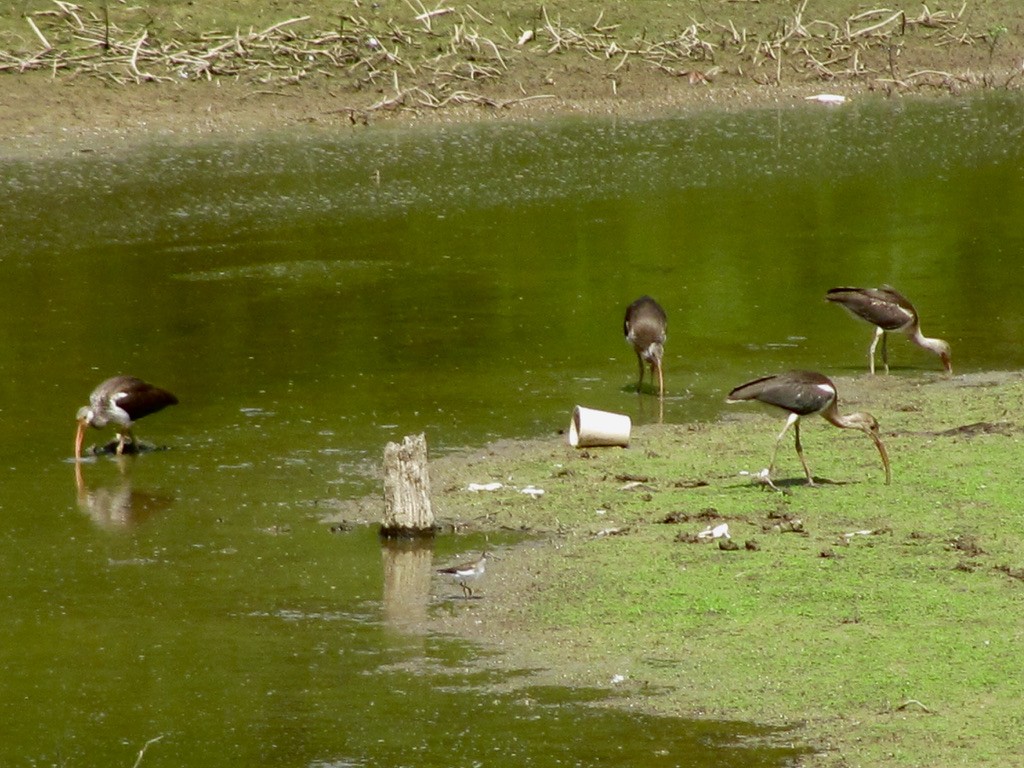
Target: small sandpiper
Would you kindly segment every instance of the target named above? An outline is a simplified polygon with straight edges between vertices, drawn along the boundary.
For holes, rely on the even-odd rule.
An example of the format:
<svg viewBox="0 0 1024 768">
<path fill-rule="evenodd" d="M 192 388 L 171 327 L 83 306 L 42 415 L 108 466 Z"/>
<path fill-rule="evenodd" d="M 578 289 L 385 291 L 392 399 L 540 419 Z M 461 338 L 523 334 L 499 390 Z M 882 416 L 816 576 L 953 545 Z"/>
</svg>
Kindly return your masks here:
<svg viewBox="0 0 1024 768">
<path fill-rule="evenodd" d="M 462 588 L 465 598 L 472 597 L 473 591 L 468 582 L 476 580 L 484 574 L 488 552 L 483 552 L 478 558 L 445 568 L 437 569 L 437 573 L 452 579 Z"/>
</svg>

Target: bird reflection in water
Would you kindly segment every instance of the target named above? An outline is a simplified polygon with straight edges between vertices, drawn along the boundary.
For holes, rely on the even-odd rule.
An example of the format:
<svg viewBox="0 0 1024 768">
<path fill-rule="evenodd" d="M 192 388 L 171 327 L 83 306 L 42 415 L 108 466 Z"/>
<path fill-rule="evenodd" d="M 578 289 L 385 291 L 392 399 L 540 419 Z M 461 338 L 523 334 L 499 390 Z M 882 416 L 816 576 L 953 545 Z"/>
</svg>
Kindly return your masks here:
<svg viewBox="0 0 1024 768">
<path fill-rule="evenodd" d="M 79 508 L 99 526 L 105 528 L 124 528 L 134 526 L 170 508 L 174 502 L 174 497 L 135 489 L 132 482 L 131 471 L 132 457 L 118 456 L 115 460 L 120 470 L 115 481 L 108 484 L 94 484 L 91 488 L 86 482 L 81 462 L 75 462 L 76 497 Z"/>
</svg>

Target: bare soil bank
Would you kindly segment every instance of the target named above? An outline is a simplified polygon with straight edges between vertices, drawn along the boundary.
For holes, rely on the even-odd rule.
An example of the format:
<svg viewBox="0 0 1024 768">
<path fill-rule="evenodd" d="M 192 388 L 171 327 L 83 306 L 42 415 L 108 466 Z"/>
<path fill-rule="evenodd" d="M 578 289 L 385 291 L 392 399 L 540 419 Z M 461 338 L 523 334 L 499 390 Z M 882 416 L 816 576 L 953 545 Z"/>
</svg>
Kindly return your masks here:
<svg viewBox="0 0 1024 768">
<path fill-rule="evenodd" d="M 908 3 L 892 9 L 872 9 L 848 0 L 788 3 L 621 0 L 579 8 L 577 4 L 479 1 L 426 8 L 412 2 L 353 2 L 340 8 L 325 2 L 256 3 L 248 0 L 212 4 L 170 0 L 157 4 L 84 2 L 78 5 L 25 0 L 0 20 L 0 132 L 9 151 L 45 152 L 95 148 L 173 136 L 182 139 L 296 129 L 349 130 L 377 122 L 527 119 L 563 114 L 650 116 L 683 110 L 794 103 L 816 93 L 955 94 L 982 88 L 1017 88 L 1022 82 L 1024 23 L 1016 0 L 982 0 L 934 8 Z"/>
</svg>

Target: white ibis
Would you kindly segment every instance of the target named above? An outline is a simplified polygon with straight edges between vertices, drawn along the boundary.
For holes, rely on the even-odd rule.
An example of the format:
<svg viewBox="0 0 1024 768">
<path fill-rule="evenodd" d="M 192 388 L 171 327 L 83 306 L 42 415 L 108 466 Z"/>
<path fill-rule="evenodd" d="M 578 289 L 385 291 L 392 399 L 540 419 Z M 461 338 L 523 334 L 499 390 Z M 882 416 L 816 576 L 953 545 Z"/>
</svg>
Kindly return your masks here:
<svg viewBox="0 0 1024 768">
<path fill-rule="evenodd" d="M 650 296 L 644 295 L 633 302 L 627 307 L 624 322 L 624 333 L 628 342 L 633 346 L 638 360 L 639 376 L 637 391 L 641 392 L 646 362 L 650 366 L 652 379 L 657 373 L 659 392 L 659 397 L 664 398 L 663 372 L 662 368 L 663 346 L 666 340 L 667 317 L 663 308 Z"/>
<path fill-rule="evenodd" d="M 477 580 L 484 574 L 488 552 L 483 552 L 480 557 L 454 566 L 438 569 L 437 573 L 452 579 L 461 587 L 466 598 L 472 597 L 473 592 L 472 588 L 468 586 L 468 582 Z"/>
<path fill-rule="evenodd" d="M 159 411 L 168 406 L 177 404 L 178 400 L 173 394 L 135 377 L 122 375 L 105 380 L 90 394 L 90 404 L 79 409 L 77 414 L 78 428 L 75 440 L 75 461 L 81 460 L 81 451 L 86 427 L 102 428 L 110 424 L 114 425 L 118 441 L 116 452 L 119 456 L 124 452 L 125 444 L 135 442 L 132 430 L 134 422 L 143 417 Z"/>
<path fill-rule="evenodd" d="M 865 433 L 874 443 L 880 453 L 885 471 L 887 485 L 892 481 L 889 459 L 885 448 L 880 439 L 878 422 L 870 413 L 853 413 L 845 417 L 839 414 L 836 386 L 829 378 L 820 373 L 808 371 L 793 371 L 787 373 L 759 378 L 736 387 L 728 394 L 727 403 L 755 400 L 781 408 L 790 413 L 785 425 L 775 442 L 768 470 L 769 483 L 779 445 L 790 426 L 794 426 L 796 450 L 806 475 L 808 485 L 814 485 L 812 475 L 805 460 L 800 439 L 800 418 L 807 415 L 818 414 L 835 426 L 844 429 L 857 429 Z"/>
<path fill-rule="evenodd" d="M 882 357 L 886 372 L 889 372 L 887 348 L 887 332 L 899 332 L 905 334 L 912 342 L 940 357 L 947 373 L 952 373 L 950 345 L 942 339 L 925 337 L 921 332 L 919 315 L 910 301 L 890 286 L 879 288 L 862 288 L 840 287 L 830 289 L 825 296 L 828 301 L 836 302 L 855 316 L 875 325 L 875 334 L 869 349 L 870 373 L 875 374 L 875 350 L 881 337 L 882 343 Z"/>
</svg>

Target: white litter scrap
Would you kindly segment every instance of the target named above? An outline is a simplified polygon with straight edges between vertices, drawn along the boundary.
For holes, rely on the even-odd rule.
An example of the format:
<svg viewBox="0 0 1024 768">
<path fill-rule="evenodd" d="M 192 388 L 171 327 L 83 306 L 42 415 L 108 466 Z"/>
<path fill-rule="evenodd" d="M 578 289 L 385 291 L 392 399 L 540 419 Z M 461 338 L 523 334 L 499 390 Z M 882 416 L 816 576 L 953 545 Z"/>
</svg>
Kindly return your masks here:
<svg viewBox="0 0 1024 768">
<path fill-rule="evenodd" d="M 523 31 L 517 41 L 517 46 L 522 46 L 528 42 L 534 39 L 535 35 L 534 31 L 531 29 Z"/>
<path fill-rule="evenodd" d="M 495 491 L 503 488 L 503 484 L 499 482 L 492 482 L 488 483 L 471 483 L 467 486 L 467 490 L 471 492 L 491 491 Z"/>
<path fill-rule="evenodd" d="M 760 485 L 765 485 L 775 490 L 780 490 L 772 481 L 770 477 L 770 472 L 768 468 L 765 468 L 756 473 L 744 472 L 739 473 L 742 475 L 749 475 L 754 483 Z"/>
<path fill-rule="evenodd" d="M 697 534 L 698 539 L 704 539 L 731 538 L 729 532 L 729 527 L 726 522 L 714 527 L 709 527 L 703 531 Z"/>
<path fill-rule="evenodd" d="M 641 481 L 628 481 L 618 489 L 621 491 L 627 491 L 642 490 L 650 492 L 654 492 L 654 488 L 646 483 Z"/>
<path fill-rule="evenodd" d="M 849 540 L 856 536 L 868 536 L 873 535 L 877 532 L 874 530 L 860 530 L 844 534 L 845 539 Z"/>
<path fill-rule="evenodd" d="M 818 102 L 823 104 L 838 105 L 846 102 L 846 97 L 838 94 L 829 94 L 818 94 L 805 97 L 805 100 Z"/>
<path fill-rule="evenodd" d="M 520 493 L 528 495 L 534 498 L 538 498 L 544 495 L 545 491 L 532 485 L 530 485 L 520 490 Z"/>
</svg>

